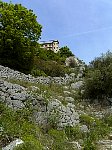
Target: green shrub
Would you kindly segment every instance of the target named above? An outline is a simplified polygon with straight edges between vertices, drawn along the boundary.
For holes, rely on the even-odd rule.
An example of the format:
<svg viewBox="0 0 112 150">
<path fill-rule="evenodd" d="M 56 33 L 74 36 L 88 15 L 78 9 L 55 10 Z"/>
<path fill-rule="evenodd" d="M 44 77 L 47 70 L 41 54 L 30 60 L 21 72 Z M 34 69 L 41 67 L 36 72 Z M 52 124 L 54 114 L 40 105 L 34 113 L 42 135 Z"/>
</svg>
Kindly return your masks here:
<svg viewBox="0 0 112 150">
<path fill-rule="evenodd" d="M 85 83 L 84 90 L 85 88 L 84 97 L 88 99 L 89 99 L 94 102 L 95 99 L 97 99 L 100 103 L 105 104 L 109 103 L 108 102 L 108 98 L 111 98 L 112 96 L 112 54 L 111 52 L 107 52 L 106 54 L 101 56 L 101 57 L 96 58 L 95 60 L 91 62 L 86 71 L 85 78 Z"/>
<path fill-rule="evenodd" d="M 105 117 L 103 119 L 106 124 L 108 124 L 108 126 L 112 127 L 112 115 L 110 113 L 109 115 L 105 115 Z"/>
<path fill-rule="evenodd" d="M 50 135 L 50 136 L 52 140 L 52 145 L 51 143 L 50 147 L 51 145 L 50 150 L 73 150 L 73 149 L 72 145 L 67 142 L 67 137 L 64 131 L 60 131 L 52 129 L 47 133 Z"/>
<path fill-rule="evenodd" d="M 66 68 L 62 65 L 54 61 L 47 61 L 37 58 L 35 58 L 35 61 L 34 68 L 33 72 L 37 72 L 35 71 L 37 70 L 41 71 L 48 76 L 64 76 L 66 72 L 67 68 Z"/>
<path fill-rule="evenodd" d="M 96 146 L 95 145 L 91 140 L 92 139 L 87 138 L 84 142 L 84 146 L 83 150 L 96 150 Z"/>
<path fill-rule="evenodd" d="M 33 69 L 31 72 L 32 75 L 36 77 L 39 76 L 46 76 L 44 77 L 48 76 L 44 73 L 44 71 L 36 69 Z"/>
<path fill-rule="evenodd" d="M 74 55 L 71 51 L 67 46 L 63 46 L 65 47 L 61 47 L 59 52 L 61 57 L 65 57 L 66 58 L 71 56 L 75 56 Z"/>
<path fill-rule="evenodd" d="M 69 126 L 67 127 L 65 127 L 65 132 L 68 138 L 70 139 L 77 140 L 82 138 L 82 134 L 80 130 L 80 127 L 78 126 L 73 127 Z"/>
<path fill-rule="evenodd" d="M 90 126 L 94 125 L 95 122 L 96 124 L 96 120 L 92 117 L 86 114 L 82 114 L 81 116 L 80 114 L 80 122 L 83 124 L 87 124 L 85 125 Z"/>
</svg>

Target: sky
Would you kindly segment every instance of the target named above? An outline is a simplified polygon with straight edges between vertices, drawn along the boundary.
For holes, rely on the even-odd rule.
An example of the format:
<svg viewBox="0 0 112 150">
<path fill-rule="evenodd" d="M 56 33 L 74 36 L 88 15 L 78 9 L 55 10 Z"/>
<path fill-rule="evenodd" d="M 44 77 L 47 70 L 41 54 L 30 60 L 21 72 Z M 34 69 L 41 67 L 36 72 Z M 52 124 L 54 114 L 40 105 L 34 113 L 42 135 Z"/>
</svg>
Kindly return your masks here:
<svg viewBox="0 0 112 150">
<path fill-rule="evenodd" d="M 21 4 L 29 9 L 32 9 L 37 16 L 37 21 L 43 26 L 42 31 L 41 40 L 39 41 L 59 40 L 60 44 L 60 47 L 67 46 L 68 46 L 75 56 L 82 60 L 87 64 L 92 61 L 95 57 L 99 57 L 102 53 L 106 53 L 108 50 L 112 51 L 112 0 L 58 0 L 11 0 L 13 4 L 14 3 L 21 3 Z M 5 2 L 10 2 L 10 0 L 2 0 Z"/>
</svg>

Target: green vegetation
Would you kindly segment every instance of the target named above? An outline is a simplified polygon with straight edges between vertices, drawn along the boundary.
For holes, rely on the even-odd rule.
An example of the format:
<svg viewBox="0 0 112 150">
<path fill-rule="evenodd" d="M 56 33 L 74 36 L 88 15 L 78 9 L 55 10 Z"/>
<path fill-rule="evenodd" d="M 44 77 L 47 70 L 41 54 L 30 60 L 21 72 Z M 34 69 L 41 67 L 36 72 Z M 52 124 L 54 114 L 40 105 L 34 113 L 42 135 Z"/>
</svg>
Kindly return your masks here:
<svg viewBox="0 0 112 150">
<path fill-rule="evenodd" d="M 72 147 L 69 149 L 70 145 L 68 143 L 67 137 L 64 131 L 59 131 L 56 129 L 52 129 L 55 127 L 47 128 L 49 129 L 47 132 L 47 133 L 39 127 L 33 123 L 34 122 L 29 121 L 29 117 L 31 117 L 32 113 L 32 111 L 28 109 L 24 110 L 14 111 L 7 107 L 3 104 L 0 101 L 0 129 L 3 129 L 1 130 L 0 131 L 0 147 L 6 146 L 6 145 L 12 141 L 17 138 L 21 138 L 24 142 L 24 144 L 22 144 L 16 147 L 14 150 L 42 150 L 45 148 L 43 147 L 48 147 L 52 150 L 63 150 L 63 149 L 67 150 L 72 150 Z"/>
<path fill-rule="evenodd" d="M 0 147 L 2 147 L 14 140 L 14 139 L 19 138 L 20 138 L 26 142 L 30 142 L 35 143 L 35 146 L 39 145 L 38 144 L 38 140 L 35 141 L 36 138 L 40 131 L 38 127 L 37 127 L 32 123 L 29 121 L 29 117 L 31 116 L 31 111 L 27 109 L 18 111 L 13 111 L 9 108 L 7 108 L 4 104 L 0 103 L 0 127 L 3 129 L 0 134 Z"/>
<path fill-rule="evenodd" d="M 68 68 L 66 67 L 65 66 L 65 59 L 70 56 L 74 56 L 70 50 L 67 46 L 61 48 L 59 53 L 56 54 L 50 50 L 48 51 L 45 49 L 41 48 L 39 44 L 37 43 L 40 37 L 42 28 L 40 24 L 36 21 L 37 17 L 33 12 L 32 10 L 29 10 L 21 5 L 22 4 L 17 4 L 7 3 L 0 1 L 0 32 L 1 36 L 0 41 L 0 64 L 25 73 L 27 74 L 30 73 L 35 76 L 42 76 L 40 75 L 47 76 L 64 76 L 64 74 L 68 72 Z"/>
<path fill-rule="evenodd" d="M 102 119 L 100 120 L 94 117 L 88 115 L 84 115 L 84 114 L 80 116 L 80 125 L 82 124 L 83 126 L 83 124 L 87 125 L 87 126 L 89 130 L 88 132 L 81 132 L 79 125 L 74 127 L 69 127 L 69 126 L 65 128 L 65 132 L 70 141 L 78 140 L 77 141 L 81 139 L 83 140 L 83 143 L 80 144 L 83 145 L 83 150 L 97 150 L 97 147 L 96 142 L 101 139 L 105 137 L 111 130 L 109 126 L 108 128 L 108 124 L 105 124 L 108 122 L 106 122 Z M 108 123 L 111 123 L 112 119 L 112 118 L 111 118 Z M 111 126 L 112 128 L 112 123 Z"/>
<path fill-rule="evenodd" d="M 85 92 L 85 98 L 87 98 L 91 100 L 92 101 L 94 101 L 96 99 L 103 104 L 103 103 L 105 104 L 108 100 L 108 99 L 112 97 L 112 54 L 111 52 L 107 52 L 107 53 L 102 55 L 102 56 L 97 58 L 91 62 L 86 71 L 85 82 L 85 88 L 84 86 Z"/>
<path fill-rule="evenodd" d="M 66 58 L 71 56 L 75 56 L 74 55 L 67 46 L 63 46 L 65 47 L 61 47 L 59 52 L 61 57 L 66 57 Z"/>
<path fill-rule="evenodd" d="M 33 66 L 33 63 L 36 50 L 35 48 L 37 44 L 37 42 L 41 34 L 41 26 L 36 20 L 36 15 L 32 13 L 34 12 L 31 10 L 29 10 L 21 5 L 22 4 L 17 4 L 7 3 L 0 1 L 0 45 L 0 64 L 20 71 L 26 73 L 30 73 Z"/>
<path fill-rule="evenodd" d="M 0 126 L 2 130 L 0 130 L 0 147 L 2 147 L 6 145 L 15 139 L 18 138 L 22 139 L 25 143 L 23 144 L 14 149 L 17 150 L 42 150 L 46 147 L 49 147 L 50 150 L 74 150 L 72 141 L 78 141 L 82 140 L 84 142 L 80 143 L 83 148 L 83 150 L 97 150 L 97 147 L 96 142 L 104 137 L 110 132 L 110 128 L 112 127 L 112 118 L 110 114 L 108 114 L 102 119 L 98 119 L 93 116 L 87 115 L 84 114 L 80 115 L 80 122 L 78 126 L 72 127 L 68 126 L 61 130 L 57 129 L 58 116 L 58 112 L 54 111 L 55 112 L 50 114 L 48 120 L 49 124 L 44 127 L 42 126 L 40 127 L 33 123 L 30 119 L 32 115 L 32 111 L 33 111 L 28 104 L 26 109 L 14 111 L 9 108 L 2 103 L 0 103 Z M 30 90 L 31 86 L 34 86 L 39 87 L 40 91 L 33 91 L 32 95 L 38 96 L 38 94 L 41 94 L 46 100 L 50 100 L 50 97 L 55 98 L 58 96 L 64 96 L 63 91 L 63 87 L 58 85 L 53 84 L 49 85 L 45 85 L 33 83 L 23 82 L 18 81 L 10 80 L 10 82 L 18 84 L 28 88 Z M 84 124 L 88 126 L 89 132 L 83 132 L 80 130 L 80 126 Z"/>
<path fill-rule="evenodd" d="M 32 75 L 37 76 L 53 76 L 51 77 L 58 76 L 64 76 L 67 72 L 69 75 L 70 69 L 70 68 L 65 66 L 65 61 L 67 57 L 72 56 L 73 56 L 73 55 L 69 48 L 67 47 L 62 47 L 58 53 L 54 53 L 53 51 L 44 49 L 42 48 L 38 45 L 37 48 L 36 55 L 34 61 L 34 66 L 31 72 Z"/>
<path fill-rule="evenodd" d="M 13 110 L 0 101 L 0 147 L 3 147 L 7 145 L 12 141 L 19 138 L 25 142 L 17 147 L 13 150 L 42 150 L 46 149 L 55 150 L 72 150 L 76 149 L 73 142 L 77 140 L 84 150 L 97 150 L 97 146 L 96 142 L 101 139 L 106 137 L 110 133 L 112 129 L 112 118 L 111 114 L 107 113 L 101 120 L 91 115 L 83 113 L 79 116 L 80 123 L 76 126 L 73 127 L 69 126 L 59 130 L 57 126 L 59 119 L 59 112 L 55 109 L 50 113 L 47 119 L 48 123 L 47 125 L 39 126 L 35 124 L 31 118 L 33 115 L 33 111 L 32 107 L 31 100 L 27 100 L 25 104 L 26 108 L 19 110 Z M 60 52 L 56 54 L 52 51 L 41 48 L 39 44 L 37 43 L 40 37 L 42 28 L 40 24 L 36 21 L 36 16 L 32 10 L 28 10 L 20 4 L 7 3 L 0 1 L 0 64 L 18 70 L 27 74 L 30 73 L 35 76 L 64 76 L 65 73 L 69 74 L 74 72 L 77 76 L 80 66 L 76 66 L 75 62 L 71 61 L 71 67 L 75 67 L 73 72 L 71 68 L 65 66 L 65 61 L 67 57 L 74 56 L 70 50 L 67 46 L 60 48 Z M 85 113 L 86 110 L 87 105 L 80 107 L 80 103 L 83 103 L 82 99 L 89 99 L 92 103 L 96 100 L 102 104 L 106 104 L 110 98 L 112 98 L 112 52 L 108 52 L 100 57 L 94 59 L 86 68 L 85 73 L 83 90 L 83 92 L 81 88 L 74 91 L 71 88 L 71 83 L 68 83 L 66 88 L 61 85 L 51 83 L 48 85 L 34 83 L 16 80 L 6 79 L 11 83 L 15 83 L 21 85 L 26 88 L 28 93 L 33 95 L 35 99 L 36 98 L 41 95 L 46 106 L 51 99 L 57 99 L 61 101 L 63 105 L 67 106 L 68 102 L 65 100 L 66 94 L 64 93 L 68 92 L 68 96 L 70 96 L 75 99 L 74 103 L 78 110 L 82 108 Z M 85 132 L 81 131 L 81 125 L 86 125 L 89 130 Z M 33 92 L 32 90 L 32 86 L 38 87 Z M 78 61 L 82 64 L 80 60 Z"/>
</svg>

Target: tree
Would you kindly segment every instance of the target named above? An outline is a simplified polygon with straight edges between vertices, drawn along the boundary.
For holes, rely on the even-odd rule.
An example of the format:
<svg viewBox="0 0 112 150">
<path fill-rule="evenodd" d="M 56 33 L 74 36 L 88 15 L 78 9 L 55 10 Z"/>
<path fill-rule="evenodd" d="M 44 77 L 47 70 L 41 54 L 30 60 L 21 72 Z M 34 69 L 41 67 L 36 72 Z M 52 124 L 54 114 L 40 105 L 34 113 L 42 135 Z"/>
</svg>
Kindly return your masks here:
<svg viewBox="0 0 112 150">
<path fill-rule="evenodd" d="M 107 52 L 107 53 L 102 55 L 101 57 L 95 58 L 96 59 L 92 61 L 88 67 L 86 74 L 85 81 L 85 93 L 84 93 L 86 98 L 88 98 L 92 100 L 97 99 L 101 102 L 104 101 L 106 102 L 109 98 L 112 98 L 112 54 L 111 52 Z"/>
<path fill-rule="evenodd" d="M 36 19 L 37 17 L 33 12 L 32 10 L 29 10 L 21 5 L 22 4 L 17 4 L 7 3 L 0 1 L 0 64 L 23 72 L 26 73 L 30 73 L 31 69 L 32 69 L 35 52 L 35 48 L 38 40 L 39 40 L 41 33 L 42 26 L 38 23 Z"/>
<path fill-rule="evenodd" d="M 65 47 L 60 48 L 59 54 L 60 52 L 61 57 L 66 57 L 66 58 L 71 56 L 75 56 L 73 54 L 67 46 L 63 46 Z"/>
</svg>

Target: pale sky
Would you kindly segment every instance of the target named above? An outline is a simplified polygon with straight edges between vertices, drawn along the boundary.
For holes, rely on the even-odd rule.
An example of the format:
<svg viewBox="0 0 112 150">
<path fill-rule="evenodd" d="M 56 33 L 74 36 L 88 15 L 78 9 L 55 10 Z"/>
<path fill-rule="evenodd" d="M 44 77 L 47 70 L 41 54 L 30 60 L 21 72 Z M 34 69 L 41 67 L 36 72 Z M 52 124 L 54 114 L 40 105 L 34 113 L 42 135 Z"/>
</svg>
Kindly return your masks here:
<svg viewBox="0 0 112 150">
<path fill-rule="evenodd" d="M 60 47 L 64 46 L 68 46 L 75 55 L 80 59 L 87 63 L 88 63 L 96 57 L 101 55 L 101 53 L 104 53 L 108 51 L 108 50 L 112 51 L 112 0 L 59 0 L 12 0 L 12 3 L 20 3 L 24 6 L 35 11 L 33 12 L 38 16 L 37 20 L 43 27 L 42 32 L 41 41 L 46 41 L 55 39 L 59 40 L 60 44 Z M 10 0 L 2 0 L 5 2 L 10 2 Z"/>
</svg>

